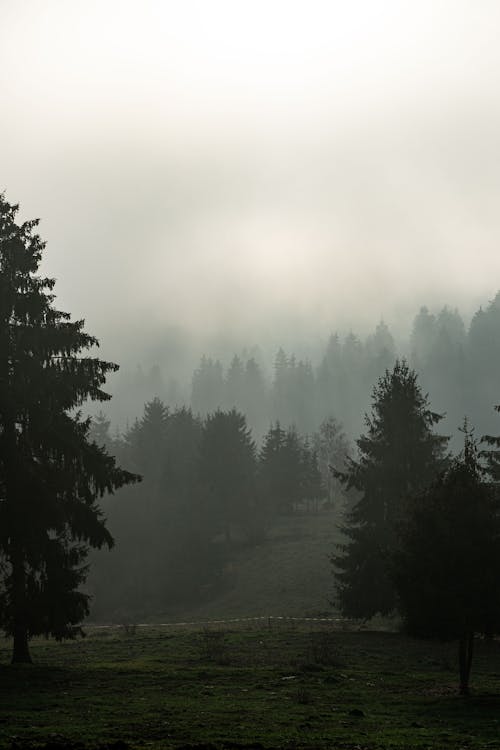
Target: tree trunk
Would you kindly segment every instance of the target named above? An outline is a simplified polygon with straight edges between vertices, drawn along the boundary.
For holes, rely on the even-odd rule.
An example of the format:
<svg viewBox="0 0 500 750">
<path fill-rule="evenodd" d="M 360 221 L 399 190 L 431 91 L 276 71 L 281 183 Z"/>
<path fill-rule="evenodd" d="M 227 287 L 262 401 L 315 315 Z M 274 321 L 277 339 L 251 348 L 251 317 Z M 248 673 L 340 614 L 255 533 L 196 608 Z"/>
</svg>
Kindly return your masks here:
<svg viewBox="0 0 500 750">
<path fill-rule="evenodd" d="M 469 681 L 471 669 L 473 650 L 474 632 L 469 632 L 463 634 L 459 640 L 459 659 L 460 681 L 460 694 L 464 696 L 469 696 Z"/>
<path fill-rule="evenodd" d="M 23 554 L 19 547 L 12 550 L 11 560 L 12 568 L 12 595 L 13 617 L 13 650 L 11 664 L 23 663 L 32 663 L 32 661 L 29 650 L 28 638 L 26 589 L 26 575 Z"/>
<path fill-rule="evenodd" d="M 28 640 L 28 632 L 25 626 L 16 624 L 13 641 L 13 650 L 11 664 L 32 663 L 32 660 L 30 654 Z"/>
</svg>

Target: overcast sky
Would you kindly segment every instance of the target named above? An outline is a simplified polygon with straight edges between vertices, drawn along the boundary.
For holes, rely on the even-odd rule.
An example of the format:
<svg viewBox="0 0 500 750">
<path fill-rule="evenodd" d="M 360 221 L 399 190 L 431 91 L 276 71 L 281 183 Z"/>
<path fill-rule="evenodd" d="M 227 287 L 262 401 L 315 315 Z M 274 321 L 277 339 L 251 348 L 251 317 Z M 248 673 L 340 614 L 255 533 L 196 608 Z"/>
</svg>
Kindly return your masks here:
<svg viewBox="0 0 500 750">
<path fill-rule="evenodd" d="M 500 4 L 495 0 L 351 0 L 320 2 L 316 0 L 181 0 L 0 0 L 0 186 L 9 201 L 20 202 L 24 217 L 41 216 L 41 235 L 48 241 L 44 271 L 57 278 L 58 303 L 76 316 L 86 316 L 89 330 L 101 337 L 104 350 L 115 356 L 139 348 L 165 330 L 185 330 L 203 337 L 220 330 L 250 345 L 287 329 L 293 336 L 325 335 L 331 328 L 371 330 L 382 316 L 392 327 L 407 325 L 419 305 L 458 305 L 466 314 L 495 295 L 500 283 Z"/>
</svg>

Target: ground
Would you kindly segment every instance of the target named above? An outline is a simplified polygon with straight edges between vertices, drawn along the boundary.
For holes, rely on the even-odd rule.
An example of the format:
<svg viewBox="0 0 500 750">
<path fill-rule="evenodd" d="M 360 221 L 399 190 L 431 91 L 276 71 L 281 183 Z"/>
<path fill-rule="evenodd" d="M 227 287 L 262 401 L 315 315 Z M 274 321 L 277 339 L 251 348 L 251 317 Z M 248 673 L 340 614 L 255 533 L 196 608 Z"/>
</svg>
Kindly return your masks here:
<svg viewBox="0 0 500 750">
<path fill-rule="evenodd" d="M 90 629 L 87 639 L 61 644 L 37 639 L 32 645 L 34 666 L 9 666 L 9 642 L 5 639 L 0 648 L 0 747 L 21 750 L 38 747 L 55 750 L 84 748 L 206 750 L 237 748 L 317 748 L 323 750 L 395 750 L 399 748 L 500 748 L 500 644 L 496 641 L 479 641 L 473 669 L 473 694 L 468 700 L 457 696 L 456 646 L 413 641 L 397 633 L 334 630 L 330 624 L 271 621 L 270 626 L 184 628 L 141 627 Z"/>
</svg>

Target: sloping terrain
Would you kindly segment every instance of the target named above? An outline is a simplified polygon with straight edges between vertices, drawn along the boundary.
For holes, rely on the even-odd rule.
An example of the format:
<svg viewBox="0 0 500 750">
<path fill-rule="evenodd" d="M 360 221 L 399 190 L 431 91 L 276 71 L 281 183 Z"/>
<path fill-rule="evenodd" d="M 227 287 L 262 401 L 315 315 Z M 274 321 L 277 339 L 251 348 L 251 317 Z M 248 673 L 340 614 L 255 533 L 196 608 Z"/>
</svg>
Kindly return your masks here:
<svg viewBox="0 0 500 750">
<path fill-rule="evenodd" d="M 260 616 L 293 616 L 297 617 L 324 616 L 335 616 L 335 612 L 330 603 L 333 597 L 333 585 L 332 568 L 329 559 L 340 539 L 338 528 L 338 515 L 329 509 L 316 512 L 301 512 L 279 519 L 268 532 L 266 539 L 256 547 L 235 547 L 234 556 L 226 566 L 220 585 L 206 596 L 204 603 L 191 608 L 165 613 L 165 617 L 184 618 L 195 620 Z"/>
</svg>

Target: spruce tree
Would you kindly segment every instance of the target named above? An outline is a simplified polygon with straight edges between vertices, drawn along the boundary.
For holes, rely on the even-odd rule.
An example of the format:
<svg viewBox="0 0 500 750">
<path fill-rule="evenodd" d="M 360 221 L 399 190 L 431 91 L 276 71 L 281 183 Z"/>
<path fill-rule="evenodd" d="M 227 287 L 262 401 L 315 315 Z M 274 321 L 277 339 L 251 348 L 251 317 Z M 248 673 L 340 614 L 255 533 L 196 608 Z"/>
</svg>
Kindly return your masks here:
<svg viewBox="0 0 500 750">
<path fill-rule="evenodd" d="M 365 416 L 366 433 L 357 440 L 359 455 L 358 460 L 348 459 L 346 472 L 336 472 L 348 490 L 353 489 L 360 493 L 359 499 L 348 515 L 344 530 L 348 540 L 339 554 L 332 558 L 338 590 L 338 602 L 343 613 L 350 617 L 368 618 L 378 613 L 389 614 L 396 606 L 394 588 L 387 571 L 388 557 L 395 544 L 397 524 L 407 516 L 409 499 L 432 481 L 446 463 L 445 448 L 448 438 L 436 435 L 432 430 L 442 417 L 430 410 L 427 397 L 423 394 L 417 382 L 417 374 L 403 361 L 397 361 L 392 372 L 386 371 L 373 390 L 373 402 L 371 416 Z"/>
<path fill-rule="evenodd" d="M 465 425 L 463 430 L 465 438 L 463 450 L 434 482 L 415 499 L 407 520 L 400 530 L 398 545 L 392 556 L 391 573 L 398 595 L 398 605 L 406 629 L 415 636 L 458 641 L 460 691 L 464 696 L 468 694 L 475 633 L 490 635 L 500 632 L 500 581 L 498 574 L 500 567 L 500 498 L 497 487 L 483 466 L 472 434 Z"/>
<path fill-rule="evenodd" d="M 255 524 L 256 502 L 256 447 L 244 415 L 234 409 L 227 411 L 218 410 L 207 417 L 203 425 L 200 438 L 198 470 L 199 489 L 210 515 L 207 525 L 212 524 L 214 534 L 223 533 L 227 542 L 231 541 L 231 530 L 234 525 L 253 535 Z"/>
<path fill-rule="evenodd" d="M 89 355 L 87 350 L 98 345 L 97 339 L 84 332 L 84 321 L 71 321 L 70 315 L 54 307 L 54 280 L 38 275 L 44 244 L 36 232 L 37 220 L 16 224 L 17 207 L 0 195 L 0 550 L 3 563 L 0 567 L 1 626 L 13 639 L 13 662 L 30 662 L 29 638 L 39 634 L 52 635 L 58 639 L 75 637 L 81 631 L 80 623 L 88 611 L 89 597 L 78 589 L 86 576 L 85 558 L 89 547 L 112 546 L 113 542 L 98 504 L 99 497 L 135 480 L 135 476 L 119 468 L 105 449 L 88 439 L 92 419 L 84 419 L 78 409 L 88 400 L 106 401 L 110 396 L 101 389 L 108 373 L 116 370 L 118 366 Z"/>
</svg>

